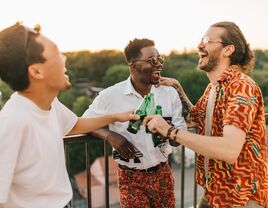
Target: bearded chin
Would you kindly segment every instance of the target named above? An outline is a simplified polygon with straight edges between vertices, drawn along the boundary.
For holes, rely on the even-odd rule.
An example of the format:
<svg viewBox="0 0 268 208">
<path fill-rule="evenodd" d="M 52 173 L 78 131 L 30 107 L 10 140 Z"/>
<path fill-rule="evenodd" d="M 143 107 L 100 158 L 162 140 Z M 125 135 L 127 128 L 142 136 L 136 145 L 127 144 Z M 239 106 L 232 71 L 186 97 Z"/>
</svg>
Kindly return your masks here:
<svg viewBox="0 0 268 208">
<path fill-rule="evenodd" d="M 200 66 L 199 67 L 200 69 L 206 72 L 210 72 L 214 70 L 214 69 L 218 64 L 218 58 L 211 57 L 206 65 Z"/>
</svg>

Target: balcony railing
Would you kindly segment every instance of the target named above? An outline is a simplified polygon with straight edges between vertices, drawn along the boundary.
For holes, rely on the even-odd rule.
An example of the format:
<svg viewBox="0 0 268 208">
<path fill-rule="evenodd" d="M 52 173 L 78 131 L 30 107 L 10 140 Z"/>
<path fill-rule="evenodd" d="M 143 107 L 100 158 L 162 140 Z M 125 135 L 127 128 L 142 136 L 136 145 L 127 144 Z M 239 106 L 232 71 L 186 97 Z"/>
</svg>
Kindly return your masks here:
<svg viewBox="0 0 268 208">
<path fill-rule="evenodd" d="M 64 139 L 65 150 L 66 160 L 66 164 L 68 172 L 70 172 L 69 148 L 71 144 L 78 143 L 83 143 L 85 147 L 86 166 L 87 184 L 87 207 L 90 208 L 92 207 L 91 188 L 91 180 L 90 165 L 91 167 L 90 159 L 91 155 L 90 153 L 90 149 L 95 147 L 91 147 L 91 142 L 99 138 L 94 137 L 90 136 L 92 135 L 86 134 L 81 134 L 83 135 L 78 135 L 66 137 Z M 104 146 L 105 168 L 105 208 L 109 208 L 109 171 L 108 152 L 109 146 L 110 144 L 106 141 L 100 140 L 102 141 Z M 184 208 L 185 194 L 184 189 L 185 191 L 185 150 L 184 146 L 182 146 L 181 153 L 181 170 L 180 168 L 181 174 L 181 184 L 180 189 L 178 193 L 180 193 L 180 208 Z M 193 207 L 196 208 L 197 202 L 197 185 L 198 184 L 194 183 L 193 192 Z M 266 124 L 268 120 L 268 114 L 265 115 L 266 120 Z M 195 174 L 193 180 L 195 181 Z M 192 130 L 194 129 L 190 129 L 188 130 Z"/>
</svg>

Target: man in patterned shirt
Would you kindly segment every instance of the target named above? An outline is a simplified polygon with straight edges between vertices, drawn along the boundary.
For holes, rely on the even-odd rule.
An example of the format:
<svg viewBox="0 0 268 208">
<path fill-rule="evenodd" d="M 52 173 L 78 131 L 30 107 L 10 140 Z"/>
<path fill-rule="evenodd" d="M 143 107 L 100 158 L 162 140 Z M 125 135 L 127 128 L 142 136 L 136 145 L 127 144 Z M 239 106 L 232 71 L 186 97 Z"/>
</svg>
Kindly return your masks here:
<svg viewBox="0 0 268 208">
<path fill-rule="evenodd" d="M 175 140 L 188 147 L 198 153 L 196 168 L 196 179 L 199 184 L 204 187 L 204 193 L 199 205 L 202 208 L 218 207 L 222 208 L 237 207 L 268 207 L 268 181 L 267 148 L 265 133 L 265 118 L 263 97 L 259 87 L 246 73 L 253 69 L 254 55 L 242 33 L 237 25 L 231 22 L 220 22 L 212 25 L 207 31 L 198 46 L 199 54 L 200 58 L 198 63 L 198 67 L 206 72 L 210 82 L 203 95 L 194 107 L 193 107 L 183 91 L 177 80 L 166 78 L 162 78 L 162 84 L 174 86 L 190 109 L 192 118 L 199 126 L 199 135 L 188 132 L 184 130 L 172 129 L 159 115 L 148 121 L 152 118 L 144 119 L 150 130 L 154 132 L 158 131 L 164 136 L 168 135 L 171 140 Z"/>
</svg>

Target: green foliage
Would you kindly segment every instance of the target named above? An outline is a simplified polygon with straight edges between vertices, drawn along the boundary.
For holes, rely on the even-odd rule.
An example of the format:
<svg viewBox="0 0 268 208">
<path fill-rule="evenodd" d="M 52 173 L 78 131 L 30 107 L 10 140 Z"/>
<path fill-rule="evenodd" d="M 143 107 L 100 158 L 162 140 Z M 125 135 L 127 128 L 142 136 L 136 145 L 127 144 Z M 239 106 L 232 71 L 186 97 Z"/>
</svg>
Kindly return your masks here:
<svg viewBox="0 0 268 208">
<path fill-rule="evenodd" d="M 174 76 L 181 84 L 185 92 L 193 104 L 195 104 L 202 95 L 209 81 L 205 73 L 206 72 L 204 72 L 200 70 L 190 70 L 188 71 L 178 71 Z"/>
<path fill-rule="evenodd" d="M 94 86 L 100 87 L 102 78 L 105 74 L 108 68 L 113 65 L 125 63 L 125 61 L 123 53 L 119 51 L 113 50 L 101 50 L 103 51 L 95 52 L 95 53 L 88 51 L 71 52 L 64 54 L 68 57 L 66 64 L 68 70 L 73 72 L 72 73 L 73 77 L 72 76 L 72 81 L 76 81 L 76 79 L 83 79 L 87 78 Z"/>
<path fill-rule="evenodd" d="M 129 68 L 127 65 L 122 65 L 122 64 L 120 65 L 114 65 L 108 68 L 108 69 L 105 74 L 105 75 L 102 80 L 102 84 L 104 87 L 108 87 L 113 85 L 117 83 L 126 79 L 130 75 Z"/>
<path fill-rule="evenodd" d="M 267 70 L 255 71 L 251 74 L 251 77 L 257 82 L 260 87 L 264 98 L 265 108 L 265 112 L 268 112 L 268 68 Z"/>
<path fill-rule="evenodd" d="M 92 99 L 88 97 L 84 96 L 81 96 L 77 97 L 77 98 L 73 104 L 73 108 L 72 109 L 74 113 L 76 113 L 77 116 L 82 116 L 82 115 L 92 102 Z"/>
<path fill-rule="evenodd" d="M 75 102 L 78 95 L 79 95 L 78 90 L 79 89 L 77 89 L 73 87 L 69 89 L 60 93 L 60 95 L 58 97 L 60 101 L 64 104 L 70 109 L 74 108 L 73 107 L 74 102 Z"/>
<path fill-rule="evenodd" d="M 69 145 L 70 171 L 70 175 L 73 175 L 86 169 L 86 153 L 85 155 L 86 145 L 83 143 L 71 143 L 73 144 Z M 99 139 L 93 138 L 92 136 L 92 139 L 89 144 L 90 157 L 90 161 L 91 165 L 98 157 L 100 157 L 104 155 L 104 141 Z M 110 145 L 108 147 L 108 154 L 111 155 L 112 149 Z"/>
<path fill-rule="evenodd" d="M 0 90 L 1 94 L 0 105 L 0 110 L 1 108 L 5 102 L 9 99 L 10 96 L 13 92 L 11 88 L 1 80 L 0 81 Z"/>
</svg>

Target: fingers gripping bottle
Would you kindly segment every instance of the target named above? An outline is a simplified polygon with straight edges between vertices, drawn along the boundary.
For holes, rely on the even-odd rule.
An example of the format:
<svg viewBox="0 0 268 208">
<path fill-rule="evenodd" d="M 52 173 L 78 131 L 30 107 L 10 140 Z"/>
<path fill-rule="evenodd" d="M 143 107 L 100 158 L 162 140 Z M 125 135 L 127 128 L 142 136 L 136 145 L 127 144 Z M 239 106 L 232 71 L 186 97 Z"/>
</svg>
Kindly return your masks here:
<svg viewBox="0 0 268 208">
<path fill-rule="evenodd" d="M 154 94 L 152 93 L 151 93 L 147 96 L 149 96 L 148 99 L 146 111 L 146 116 L 151 115 L 157 115 L 157 114 L 162 116 L 162 106 L 159 105 L 155 106 L 154 98 Z M 155 147 L 159 144 L 163 142 L 160 139 L 161 135 L 158 133 L 154 133 L 152 136 L 152 140 L 154 144 L 154 148 Z M 148 128 L 147 126 L 146 129 L 146 133 L 151 133 Z"/>
<path fill-rule="evenodd" d="M 159 144 L 163 142 L 160 140 L 161 136 L 161 134 L 159 133 L 154 133 L 152 137 L 153 143 L 154 143 L 154 147 L 155 147 Z M 155 114 L 161 115 L 162 117 L 162 106 L 158 105 L 157 105 L 155 110 Z"/>
</svg>

